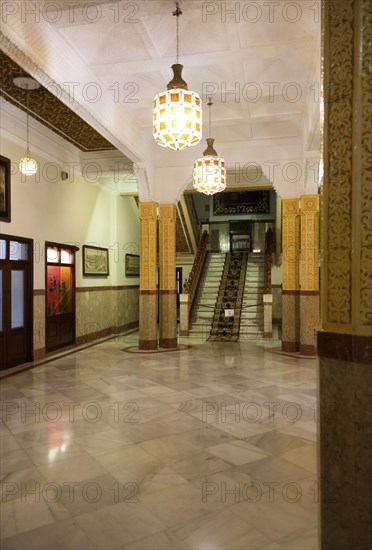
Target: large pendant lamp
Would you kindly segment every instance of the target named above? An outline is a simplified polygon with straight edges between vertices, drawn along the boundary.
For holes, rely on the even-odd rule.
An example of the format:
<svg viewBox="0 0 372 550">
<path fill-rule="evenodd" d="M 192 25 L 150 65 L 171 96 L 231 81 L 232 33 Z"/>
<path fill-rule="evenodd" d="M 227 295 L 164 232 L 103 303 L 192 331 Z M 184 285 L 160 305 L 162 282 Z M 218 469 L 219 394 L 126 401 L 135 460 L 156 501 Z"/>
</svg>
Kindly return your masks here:
<svg viewBox="0 0 372 550">
<path fill-rule="evenodd" d="M 19 168 L 22 174 L 29 176 L 33 175 L 37 172 L 38 168 L 37 161 L 30 156 L 29 145 L 29 91 L 38 89 L 41 85 L 31 77 L 16 77 L 13 81 L 15 85 L 24 90 L 26 90 L 26 112 L 27 120 L 26 118 L 27 130 L 27 151 L 26 156 L 22 157 L 19 163 Z"/>
<path fill-rule="evenodd" d="M 199 143 L 202 135 L 202 114 L 201 99 L 197 93 L 188 90 L 187 83 L 182 79 L 182 74 L 183 65 L 179 64 L 179 18 L 182 13 L 177 2 L 176 9 L 173 13 L 176 18 L 177 24 L 176 28 L 177 48 L 176 63 L 172 65 L 173 75 L 173 79 L 167 84 L 167 90 L 156 95 L 153 102 L 153 132 L 154 138 L 160 146 L 170 148 L 174 150 L 182 150 Z"/>
<path fill-rule="evenodd" d="M 198 159 L 194 162 L 193 181 L 193 186 L 197 191 L 207 195 L 211 195 L 223 191 L 226 187 L 226 171 L 224 159 L 218 156 L 213 146 L 214 142 L 213 138 L 210 137 L 206 139 L 208 147 L 203 153 L 203 157 Z M 212 105 L 211 98 L 209 98 L 208 107 L 209 105 L 209 136 L 211 136 L 211 109 Z"/>
</svg>

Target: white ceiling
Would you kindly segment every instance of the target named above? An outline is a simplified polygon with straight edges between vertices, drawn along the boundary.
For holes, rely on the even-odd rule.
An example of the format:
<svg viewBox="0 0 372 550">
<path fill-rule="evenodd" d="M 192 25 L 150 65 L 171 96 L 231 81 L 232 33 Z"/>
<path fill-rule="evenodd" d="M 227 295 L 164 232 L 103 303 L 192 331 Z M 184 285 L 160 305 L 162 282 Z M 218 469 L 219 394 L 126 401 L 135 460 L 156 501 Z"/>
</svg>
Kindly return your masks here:
<svg viewBox="0 0 372 550">
<path fill-rule="evenodd" d="M 183 75 L 190 89 L 198 92 L 204 100 L 210 95 L 214 104 L 212 110 L 212 132 L 218 152 L 232 170 L 254 161 L 261 164 L 265 173 L 269 175 L 266 165 L 274 164 L 280 166 L 270 179 L 283 196 L 313 191 L 314 186 L 309 177 L 309 163 L 319 161 L 320 141 L 319 130 L 320 26 L 317 2 L 312 0 L 263 2 L 263 0 L 232 2 L 184 0 L 179 2 L 183 14 L 180 18 L 180 61 L 184 66 Z M 176 40 L 176 18 L 171 15 L 176 6 L 174 0 L 107 1 L 73 2 L 44 0 L 36 2 L 29 0 L 20 5 L 34 6 L 39 19 L 21 10 L 7 16 L 3 29 L 4 35 L 23 52 L 34 66 L 34 76 L 40 80 L 40 70 L 60 85 L 64 92 L 73 91 L 74 100 L 72 108 L 85 114 L 89 122 L 108 137 L 116 147 L 138 164 L 140 194 L 141 200 L 155 199 L 161 202 L 175 202 L 185 186 L 190 186 L 193 160 L 202 155 L 207 135 L 207 108 L 204 108 L 203 142 L 184 152 L 169 151 L 156 145 L 152 137 L 152 101 L 155 94 L 164 90 L 172 76 L 171 65 L 175 62 Z M 289 162 L 298 163 L 302 170 L 301 180 L 295 182 L 284 179 L 282 166 Z M 100 97 L 93 100 L 98 90 Z"/>
</svg>

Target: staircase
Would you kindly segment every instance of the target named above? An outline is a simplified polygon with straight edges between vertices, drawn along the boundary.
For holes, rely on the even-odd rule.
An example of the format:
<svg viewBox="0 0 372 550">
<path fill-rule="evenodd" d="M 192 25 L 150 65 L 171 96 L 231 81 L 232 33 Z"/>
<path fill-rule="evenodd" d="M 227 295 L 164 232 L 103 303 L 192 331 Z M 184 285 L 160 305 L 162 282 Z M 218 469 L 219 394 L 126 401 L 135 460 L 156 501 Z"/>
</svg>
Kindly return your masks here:
<svg viewBox="0 0 372 550">
<path fill-rule="evenodd" d="M 252 341 L 262 339 L 263 335 L 263 296 L 265 289 L 265 253 L 250 253 L 248 257 L 245 285 L 240 326 L 240 341 L 247 340 Z"/>
<path fill-rule="evenodd" d="M 206 340 L 209 337 L 212 323 L 215 305 L 217 298 L 222 274 L 225 261 L 225 253 L 212 253 L 210 252 L 206 261 L 205 273 L 200 285 L 198 293 L 196 297 L 191 319 L 191 327 L 189 330 L 189 336 L 196 336 Z"/>
<path fill-rule="evenodd" d="M 213 319 L 211 334 L 209 341 L 220 341 L 237 342 L 239 338 L 240 324 L 240 318 L 244 293 L 248 253 L 235 251 L 227 254 Z M 234 310 L 234 316 L 230 317 L 225 316 L 225 310 Z"/>
</svg>

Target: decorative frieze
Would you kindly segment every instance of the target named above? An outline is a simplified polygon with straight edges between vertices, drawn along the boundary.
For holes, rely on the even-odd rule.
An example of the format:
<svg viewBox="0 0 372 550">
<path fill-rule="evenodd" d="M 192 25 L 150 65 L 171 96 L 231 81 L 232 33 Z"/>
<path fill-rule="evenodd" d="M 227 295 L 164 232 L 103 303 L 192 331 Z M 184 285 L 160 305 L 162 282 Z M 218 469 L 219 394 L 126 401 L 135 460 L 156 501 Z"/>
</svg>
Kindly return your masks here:
<svg viewBox="0 0 372 550">
<path fill-rule="evenodd" d="M 156 291 L 157 253 L 157 244 L 156 240 L 157 234 L 157 204 L 152 202 L 144 203 L 139 203 L 140 225 L 140 290 L 151 290 Z"/>
<path fill-rule="evenodd" d="M 300 274 L 300 279 L 301 291 L 315 291 L 319 290 L 319 203 L 320 205 L 319 195 L 302 195 L 300 199 L 301 225 L 301 251 Z"/>
<path fill-rule="evenodd" d="M 175 228 L 176 224 L 176 208 L 174 204 L 165 205 L 159 205 L 159 256 L 160 278 L 160 290 L 175 290 L 176 288 L 175 270 L 176 262 L 176 232 Z"/>
<path fill-rule="evenodd" d="M 372 228 L 371 145 L 370 128 L 372 124 L 371 94 L 372 86 L 370 70 L 371 58 L 371 10 L 368 0 L 339 0 L 335 2 L 324 2 L 324 79 L 325 101 L 324 154 L 325 167 L 324 184 L 324 222 L 322 230 L 324 237 L 322 280 L 322 326 L 324 330 L 354 334 L 370 334 L 372 326 L 372 311 L 371 306 Z"/>
<path fill-rule="evenodd" d="M 299 250 L 300 226 L 299 199 L 282 199 L 282 246 L 283 268 L 283 290 L 295 290 L 299 289 Z"/>
</svg>

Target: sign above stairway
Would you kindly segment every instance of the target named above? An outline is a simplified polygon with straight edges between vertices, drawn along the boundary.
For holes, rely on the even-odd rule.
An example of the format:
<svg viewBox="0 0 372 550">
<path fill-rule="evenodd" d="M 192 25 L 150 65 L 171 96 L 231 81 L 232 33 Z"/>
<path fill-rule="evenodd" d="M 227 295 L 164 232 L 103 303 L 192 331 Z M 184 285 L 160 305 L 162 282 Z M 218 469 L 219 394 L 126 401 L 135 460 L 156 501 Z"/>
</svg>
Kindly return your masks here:
<svg viewBox="0 0 372 550">
<path fill-rule="evenodd" d="M 219 193 L 213 196 L 213 211 L 214 215 L 230 215 L 253 214 L 270 214 L 270 191 L 266 190 L 261 191 L 249 191 L 241 192 Z"/>
</svg>

